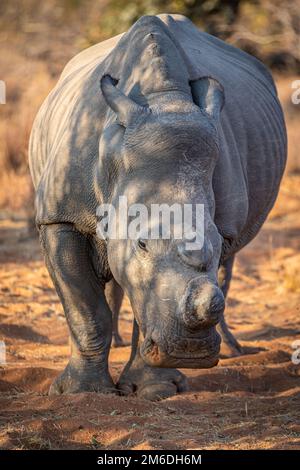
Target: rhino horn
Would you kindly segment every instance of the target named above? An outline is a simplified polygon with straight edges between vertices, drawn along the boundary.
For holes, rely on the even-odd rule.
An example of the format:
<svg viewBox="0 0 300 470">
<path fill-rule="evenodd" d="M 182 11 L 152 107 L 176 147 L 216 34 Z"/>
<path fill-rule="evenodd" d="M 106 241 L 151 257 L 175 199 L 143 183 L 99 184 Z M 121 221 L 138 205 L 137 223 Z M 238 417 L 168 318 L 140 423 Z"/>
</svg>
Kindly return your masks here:
<svg viewBox="0 0 300 470">
<path fill-rule="evenodd" d="M 138 114 L 145 113 L 147 112 L 147 108 L 139 105 L 120 91 L 116 86 L 118 82 L 118 80 L 112 77 L 108 73 L 101 78 L 100 83 L 100 87 L 106 102 L 111 109 L 117 114 L 118 118 L 120 124 L 126 127 L 131 119 Z"/>
<path fill-rule="evenodd" d="M 210 116 L 215 119 L 218 119 L 225 102 L 224 88 L 216 79 L 209 77 L 203 77 L 196 80 L 190 81 L 191 90 L 194 102 Z"/>
</svg>

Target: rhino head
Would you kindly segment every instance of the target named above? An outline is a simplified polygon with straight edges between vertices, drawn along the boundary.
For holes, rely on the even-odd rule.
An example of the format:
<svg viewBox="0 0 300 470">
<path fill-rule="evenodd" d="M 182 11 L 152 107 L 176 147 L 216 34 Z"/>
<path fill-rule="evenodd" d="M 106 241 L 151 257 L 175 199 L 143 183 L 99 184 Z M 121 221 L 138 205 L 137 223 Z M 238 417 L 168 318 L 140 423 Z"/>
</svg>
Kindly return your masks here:
<svg viewBox="0 0 300 470">
<path fill-rule="evenodd" d="M 224 100 L 223 87 L 213 78 L 202 78 L 190 83 L 191 90 L 190 94 L 176 90 L 157 92 L 148 97 L 145 106 L 140 106 L 133 98 L 123 94 L 117 86 L 117 81 L 106 75 L 101 79 L 101 89 L 108 106 L 107 120 L 100 142 L 99 177 L 106 188 L 105 199 L 117 207 L 120 194 L 127 197 L 128 205 L 141 204 L 151 211 L 152 204 L 202 204 L 204 208 L 204 240 L 199 248 L 191 247 L 185 238 L 154 239 L 141 235 L 136 239 L 107 239 L 108 261 L 112 274 L 128 295 L 142 336 L 140 351 L 145 362 L 150 365 L 160 367 L 202 368 L 215 366 L 218 361 L 220 341 L 216 328 L 224 309 L 224 298 L 216 280 L 221 253 L 222 239 L 214 222 L 215 203 L 212 183 L 213 173 L 218 157 L 218 123 Z"/>
</svg>

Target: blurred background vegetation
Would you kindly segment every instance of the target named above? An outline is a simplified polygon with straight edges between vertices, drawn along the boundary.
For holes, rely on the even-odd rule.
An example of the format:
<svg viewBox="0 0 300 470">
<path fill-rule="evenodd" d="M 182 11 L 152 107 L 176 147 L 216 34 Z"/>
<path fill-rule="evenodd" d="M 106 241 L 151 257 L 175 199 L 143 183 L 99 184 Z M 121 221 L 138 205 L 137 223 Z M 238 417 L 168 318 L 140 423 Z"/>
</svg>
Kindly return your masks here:
<svg viewBox="0 0 300 470">
<path fill-rule="evenodd" d="M 299 107 L 291 105 L 290 98 L 291 92 L 290 85 L 300 72 L 300 0 L 139 0 L 43 0 L 0 0 L 0 80 L 6 81 L 7 91 L 7 104 L 0 107 L 0 210 L 18 210 L 24 207 L 32 208 L 32 189 L 28 175 L 27 154 L 27 143 L 33 118 L 42 101 L 54 84 L 67 61 L 75 54 L 84 48 L 127 30 L 143 14 L 172 13 L 180 13 L 190 18 L 198 27 L 256 56 L 274 70 L 289 123 L 290 153 L 288 171 L 292 172 L 300 170 L 299 153 L 296 149 L 299 143 L 298 131 L 296 123 L 299 118 Z"/>
<path fill-rule="evenodd" d="M 0 7 L 0 23 L 2 31 L 13 31 L 17 34 L 26 34 L 29 39 L 43 32 L 49 37 L 54 31 L 66 38 L 75 40 L 75 44 L 80 48 L 89 46 L 126 30 L 141 16 L 146 14 L 171 13 L 180 13 L 190 18 L 195 24 L 208 33 L 213 34 L 257 56 L 270 66 L 284 70 L 292 68 L 300 70 L 300 46 L 299 42 L 300 26 L 300 0 L 136 0 L 46 0 L 42 2 L 35 0 L 2 0 Z"/>
<path fill-rule="evenodd" d="M 171 0 L 145 0 L 137 1 L 115 0 L 108 3 L 101 18 L 86 31 L 86 40 L 90 43 L 96 42 L 100 39 L 105 38 L 125 30 L 143 14 L 156 14 L 164 12 L 180 13 L 190 18 L 195 24 L 208 33 L 213 34 L 259 57 L 271 66 L 283 69 L 290 68 L 299 68 L 300 58 L 299 36 L 300 32 L 300 14 L 299 3 L 294 1 L 264 0 L 251 1 L 247 0 Z"/>
</svg>

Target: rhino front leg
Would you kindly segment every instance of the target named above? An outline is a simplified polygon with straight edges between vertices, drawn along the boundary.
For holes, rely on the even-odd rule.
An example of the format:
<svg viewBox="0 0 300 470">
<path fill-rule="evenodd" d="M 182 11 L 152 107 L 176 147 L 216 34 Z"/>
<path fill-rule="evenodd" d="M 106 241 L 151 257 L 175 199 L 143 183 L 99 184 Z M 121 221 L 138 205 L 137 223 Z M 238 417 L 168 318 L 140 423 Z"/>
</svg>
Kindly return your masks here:
<svg viewBox="0 0 300 470">
<path fill-rule="evenodd" d="M 132 340 L 132 345 L 131 356 L 120 377 L 117 386 L 122 394 L 127 395 L 134 393 L 139 397 L 153 401 L 164 399 L 184 391 L 188 390 L 187 380 L 184 374 L 175 369 L 161 368 L 157 368 L 149 366 L 144 362 L 140 355 L 139 328 L 135 320 L 134 321 Z"/>
<path fill-rule="evenodd" d="M 218 329 L 223 341 L 228 349 L 231 356 L 238 356 L 243 354 L 243 350 L 240 344 L 235 338 L 229 329 L 226 323 L 225 319 L 224 312 L 220 321 Z M 226 298 L 230 285 L 231 280 L 234 261 L 234 255 L 227 260 L 220 266 L 218 275 L 219 279 L 219 285 L 222 290 L 224 297 Z"/>
<path fill-rule="evenodd" d="M 108 369 L 108 357 L 112 334 L 112 324 L 111 313 L 107 304 L 102 286 L 93 264 L 93 250 L 89 239 L 80 233 L 70 224 L 41 225 L 40 232 L 40 238 L 43 248 L 47 267 L 63 306 L 71 337 L 71 357 L 68 364 L 63 372 L 54 382 L 50 388 L 49 394 L 74 393 L 88 391 L 110 392 L 116 390 Z"/>
</svg>

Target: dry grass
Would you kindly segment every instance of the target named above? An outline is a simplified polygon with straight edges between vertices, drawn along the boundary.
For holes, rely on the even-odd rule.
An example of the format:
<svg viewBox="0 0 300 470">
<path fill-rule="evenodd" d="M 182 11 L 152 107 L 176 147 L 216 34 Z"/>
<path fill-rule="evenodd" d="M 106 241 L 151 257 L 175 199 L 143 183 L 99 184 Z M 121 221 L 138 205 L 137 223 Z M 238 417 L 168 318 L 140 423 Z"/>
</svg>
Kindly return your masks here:
<svg viewBox="0 0 300 470">
<path fill-rule="evenodd" d="M 282 273 L 280 277 L 282 281 L 278 288 L 283 293 L 289 292 L 300 293 L 300 255 L 296 255 L 286 259 L 282 268 Z"/>
<path fill-rule="evenodd" d="M 43 100 L 56 82 L 51 76 L 46 65 L 38 61 L 28 63 L 15 46 L 9 47 L 6 55 L 1 55 L 1 41 L 0 43 L 0 70 L 6 70 L 5 78 L 6 88 L 6 104 L 0 106 L 0 166 L 1 170 L 0 177 L 0 209 L 10 212 L 27 210 L 32 211 L 33 201 L 33 190 L 28 165 L 28 142 L 34 117 Z"/>
<path fill-rule="evenodd" d="M 286 120 L 288 139 L 288 152 L 287 173 L 291 174 L 300 172 L 300 154 L 299 150 L 300 144 L 299 122 L 300 116 L 300 104 L 296 105 L 292 103 L 291 97 L 293 92 L 295 91 L 292 87 L 292 83 L 300 78 L 296 76 L 291 76 L 287 77 L 283 76 L 275 76 L 278 92 L 283 108 Z"/>
</svg>

